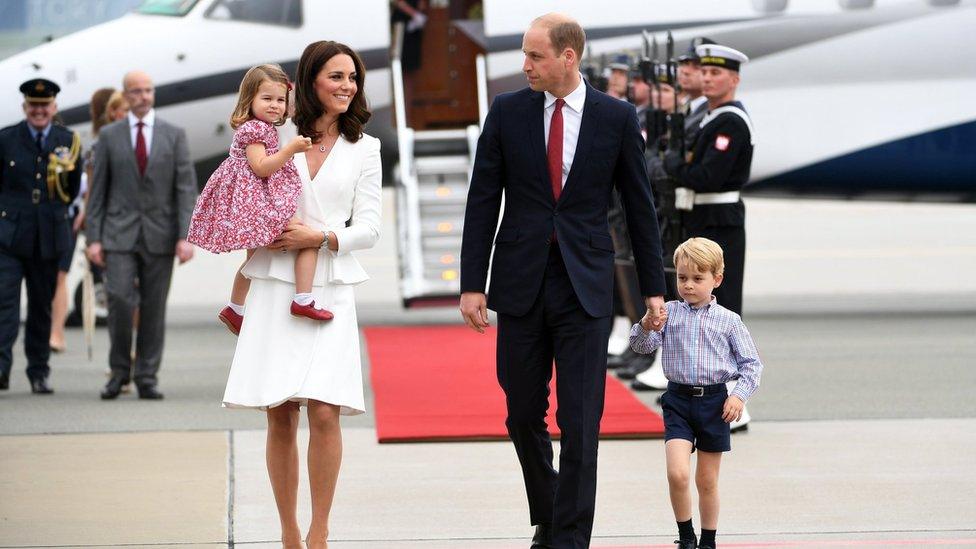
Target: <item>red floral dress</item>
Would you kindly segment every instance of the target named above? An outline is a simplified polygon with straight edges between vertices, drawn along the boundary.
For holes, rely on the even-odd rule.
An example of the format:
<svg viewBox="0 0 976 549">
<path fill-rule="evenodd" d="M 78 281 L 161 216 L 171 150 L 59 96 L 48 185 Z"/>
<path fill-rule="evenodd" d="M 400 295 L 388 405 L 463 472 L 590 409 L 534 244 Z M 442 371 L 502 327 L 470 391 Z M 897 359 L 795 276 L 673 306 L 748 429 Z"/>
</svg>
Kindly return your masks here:
<svg viewBox="0 0 976 549">
<path fill-rule="evenodd" d="M 214 171 L 197 200 L 191 220 L 187 241 L 214 253 L 263 247 L 279 236 L 296 211 L 302 184 L 292 159 L 281 168 L 266 178 L 259 177 L 250 169 L 245 150 L 249 144 L 262 142 L 268 155 L 277 153 L 279 145 L 277 129 L 270 124 L 253 118 L 239 127 L 234 135 L 228 158 Z"/>
</svg>

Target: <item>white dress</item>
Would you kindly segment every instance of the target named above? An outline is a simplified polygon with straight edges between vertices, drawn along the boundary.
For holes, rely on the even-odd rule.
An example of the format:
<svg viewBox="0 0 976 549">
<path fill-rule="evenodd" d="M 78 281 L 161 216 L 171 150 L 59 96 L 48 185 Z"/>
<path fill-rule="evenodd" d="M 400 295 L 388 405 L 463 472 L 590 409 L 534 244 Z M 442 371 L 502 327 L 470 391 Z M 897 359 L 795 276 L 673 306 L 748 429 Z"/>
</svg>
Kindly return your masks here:
<svg viewBox="0 0 976 549">
<path fill-rule="evenodd" d="M 340 138 L 313 180 L 310 176 L 304 153 L 295 154 L 294 161 L 303 184 L 297 216 L 314 229 L 334 232 L 338 241 L 338 253 L 323 249 L 319 253 L 313 288 L 316 304 L 332 311 L 336 317 L 327 323 L 290 315 L 290 305 L 294 295 L 294 252 L 284 253 L 258 249 L 242 270 L 251 281 L 244 319 L 223 399 L 224 407 L 267 409 L 291 400 L 305 405 L 309 399 L 337 405 L 343 415 L 365 413 L 359 337 L 353 286 L 369 278 L 350 251 L 372 247 L 379 238 L 381 203 L 380 141 L 365 134 L 356 144 Z"/>
</svg>

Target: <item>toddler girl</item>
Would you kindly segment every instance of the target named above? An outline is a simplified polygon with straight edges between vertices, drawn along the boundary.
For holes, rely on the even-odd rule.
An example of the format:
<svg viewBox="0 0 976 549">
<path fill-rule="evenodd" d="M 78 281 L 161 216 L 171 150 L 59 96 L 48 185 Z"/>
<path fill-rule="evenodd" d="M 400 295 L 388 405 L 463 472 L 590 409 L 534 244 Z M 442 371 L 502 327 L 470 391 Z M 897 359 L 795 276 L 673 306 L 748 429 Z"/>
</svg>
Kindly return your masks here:
<svg viewBox="0 0 976 549">
<path fill-rule="evenodd" d="M 286 122 L 291 84 L 281 67 L 274 64 L 265 64 L 250 68 L 240 85 L 238 101 L 230 121 L 235 131 L 229 155 L 211 176 L 197 201 L 190 224 L 187 241 L 215 253 L 245 249 L 249 260 L 255 249 L 269 245 L 281 234 L 295 214 L 302 185 L 292 159 L 293 155 L 311 149 L 311 139 L 298 135 L 280 150 L 276 127 Z M 332 312 L 316 307 L 311 293 L 318 251 L 315 247 L 297 250 L 295 265 L 296 292 L 291 307 L 291 314 L 321 321 L 332 320 Z M 239 333 L 243 320 L 244 304 L 250 282 L 241 272 L 242 265 L 236 273 L 230 302 L 217 316 L 235 335 Z"/>
</svg>

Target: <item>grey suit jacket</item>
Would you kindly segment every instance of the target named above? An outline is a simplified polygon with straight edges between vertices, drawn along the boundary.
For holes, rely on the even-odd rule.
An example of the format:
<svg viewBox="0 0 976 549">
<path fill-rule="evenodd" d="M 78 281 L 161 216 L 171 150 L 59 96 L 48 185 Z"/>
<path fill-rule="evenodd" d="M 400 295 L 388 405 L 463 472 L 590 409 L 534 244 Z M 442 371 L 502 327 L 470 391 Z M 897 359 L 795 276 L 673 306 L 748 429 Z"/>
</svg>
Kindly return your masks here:
<svg viewBox="0 0 976 549">
<path fill-rule="evenodd" d="M 141 234 L 148 251 L 154 254 L 174 254 L 177 239 L 185 239 L 198 192 L 195 171 L 190 158 L 185 131 L 162 120 L 157 116 L 154 123 L 148 162 L 144 176 L 139 175 L 127 119 L 115 122 L 102 128 L 94 159 L 93 177 L 90 187 L 86 220 L 86 235 L 88 243 L 101 242 L 105 251 L 126 252 L 134 251 Z"/>
</svg>

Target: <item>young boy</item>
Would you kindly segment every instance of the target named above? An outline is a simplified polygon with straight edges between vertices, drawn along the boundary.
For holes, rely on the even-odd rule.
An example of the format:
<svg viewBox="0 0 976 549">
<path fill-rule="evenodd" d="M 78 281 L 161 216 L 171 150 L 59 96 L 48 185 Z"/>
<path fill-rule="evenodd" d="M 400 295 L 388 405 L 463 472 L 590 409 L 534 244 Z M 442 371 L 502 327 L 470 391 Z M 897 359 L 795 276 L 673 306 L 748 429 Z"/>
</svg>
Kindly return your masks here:
<svg viewBox="0 0 976 549">
<path fill-rule="evenodd" d="M 724 264 L 722 249 L 714 242 L 705 238 L 691 238 L 679 246 L 674 253 L 678 292 L 683 301 L 671 301 L 666 304 L 667 317 L 660 331 L 652 331 L 651 318 L 646 316 L 632 328 L 630 342 L 634 352 L 646 354 L 661 346 L 664 372 L 669 381 L 667 390 L 662 397 L 667 469 L 671 502 L 679 530 L 678 549 L 714 548 L 719 509 L 718 476 L 722 452 L 730 451 L 730 423 L 739 418 L 747 400 L 758 388 L 762 365 L 751 337 L 739 316 L 718 304 L 711 292 L 722 283 Z M 699 453 L 695 477 L 702 525 L 700 545 L 695 535 L 692 522 L 692 502 L 689 484 L 691 455 L 697 447 Z M 738 380 L 731 395 L 727 394 L 726 381 Z"/>
</svg>

